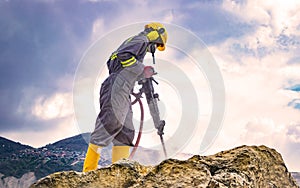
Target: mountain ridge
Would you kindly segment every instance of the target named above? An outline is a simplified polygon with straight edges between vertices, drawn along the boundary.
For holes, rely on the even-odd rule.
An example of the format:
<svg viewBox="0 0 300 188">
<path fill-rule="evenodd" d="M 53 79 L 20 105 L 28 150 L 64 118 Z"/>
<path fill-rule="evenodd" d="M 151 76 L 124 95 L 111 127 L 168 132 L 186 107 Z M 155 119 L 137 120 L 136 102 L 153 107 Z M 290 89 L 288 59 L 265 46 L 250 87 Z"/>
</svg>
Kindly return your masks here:
<svg viewBox="0 0 300 188">
<path fill-rule="evenodd" d="M 47 146 L 40 147 L 43 148 L 45 147 L 48 148 L 52 147 L 57 148 L 63 148 L 66 150 L 86 150 L 88 145 L 87 141 L 90 139 L 90 133 L 84 133 L 69 137 L 68 137 L 50 144 L 45 145 Z"/>
<path fill-rule="evenodd" d="M 88 145 L 84 138 L 88 137 L 89 133 L 85 133 L 63 139 L 48 145 L 42 147 L 36 148 L 13 141 L 3 137 L 0 137 L 0 157 L 1 161 L 0 166 L 0 172 L 3 176 L 1 177 L 3 178 L 11 176 L 17 178 L 21 178 L 25 174 L 29 172 L 34 172 L 35 176 L 39 178 L 43 177 L 51 173 L 64 170 L 74 170 L 79 171 L 82 169 L 82 165 L 86 150 Z"/>
<path fill-rule="evenodd" d="M 11 155 L 9 154 L 16 152 L 14 151 L 18 151 L 28 149 L 32 149 L 34 148 L 28 145 L 21 144 L 20 142 L 16 142 L 11 140 L 4 137 L 1 137 L 0 135 L 0 152 L 1 156 L 2 156 L 6 155 L 4 156 Z"/>
</svg>

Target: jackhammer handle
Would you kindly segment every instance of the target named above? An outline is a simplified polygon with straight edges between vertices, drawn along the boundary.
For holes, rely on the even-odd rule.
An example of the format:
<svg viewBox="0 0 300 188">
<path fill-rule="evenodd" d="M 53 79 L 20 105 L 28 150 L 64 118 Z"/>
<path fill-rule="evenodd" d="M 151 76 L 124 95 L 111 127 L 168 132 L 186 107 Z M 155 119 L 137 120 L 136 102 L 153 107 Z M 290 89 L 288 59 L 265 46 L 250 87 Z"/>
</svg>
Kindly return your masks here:
<svg viewBox="0 0 300 188">
<path fill-rule="evenodd" d="M 160 120 L 160 125 L 158 126 L 158 130 L 157 134 L 161 136 L 162 135 L 164 134 L 163 129 L 164 131 L 165 121 L 164 120 Z"/>
<path fill-rule="evenodd" d="M 159 83 L 152 77 L 151 78 L 150 77 L 151 81 L 155 82 L 158 86 Z M 156 74 L 157 74 L 157 73 L 156 72 Z"/>
</svg>

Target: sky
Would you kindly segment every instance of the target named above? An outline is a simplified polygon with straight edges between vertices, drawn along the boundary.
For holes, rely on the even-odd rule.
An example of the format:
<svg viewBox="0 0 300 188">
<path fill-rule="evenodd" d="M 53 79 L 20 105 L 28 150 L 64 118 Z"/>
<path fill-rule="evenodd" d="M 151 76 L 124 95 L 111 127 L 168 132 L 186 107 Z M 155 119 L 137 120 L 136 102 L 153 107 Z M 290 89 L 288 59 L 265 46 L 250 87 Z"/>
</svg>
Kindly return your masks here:
<svg viewBox="0 0 300 188">
<path fill-rule="evenodd" d="M 79 63 L 85 53 L 98 39 L 123 26 L 141 22 L 156 21 L 179 26 L 201 39 L 214 58 L 221 72 L 225 87 L 226 101 L 226 109 L 221 129 L 212 145 L 204 154 L 212 154 L 219 151 L 241 145 L 266 145 L 275 149 L 281 153 L 290 171 L 300 171 L 299 159 L 300 155 L 300 24 L 300 0 L 267 0 L 263 1 L 253 0 L 207 0 L 189 1 L 179 0 L 153 1 L 127 0 L 122 1 L 110 0 L 31 0 L 24 1 L 11 0 L 0 0 L 0 135 L 13 140 L 36 147 L 40 147 L 67 137 L 80 134 L 74 113 L 73 96 L 73 85 Z M 169 61 L 176 62 L 175 55 L 171 50 L 165 52 L 169 57 Z M 175 102 L 171 105 L 180 106 L 180 102 Z M 180 36 L 176 36 L 176 40 L 180 42 Z M 165 53 L 160 53 L 158 57 L 163 57 Z M 167 86 L 164 90 L 172 92 Z M 118 46 L 106 46 L 113 49 Z M 93 122 L 95 117 L 88 117 Z M 168 30 L 171 36 L 172 30 Z M 175 39 L 169 38 L 170 42 Z"/>
</svg>

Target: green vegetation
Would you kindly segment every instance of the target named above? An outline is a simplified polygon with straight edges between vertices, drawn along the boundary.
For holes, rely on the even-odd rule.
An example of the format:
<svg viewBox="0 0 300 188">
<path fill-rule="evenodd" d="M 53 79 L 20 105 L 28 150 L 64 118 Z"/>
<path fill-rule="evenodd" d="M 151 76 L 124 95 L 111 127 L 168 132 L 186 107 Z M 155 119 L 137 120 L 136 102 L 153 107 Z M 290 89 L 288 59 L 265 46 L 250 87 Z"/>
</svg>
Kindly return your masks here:
<svg viewBox="0 0 300 188">
<path fill-rule="evenodd" d="M 1 178 L 12 176 L 18 178 L 22 177 L 25 173 L 34 172 L 38 179 L 48 175 L 55 172 L 62 171 L 66 171 L 70 170 L 81 171 L 86 150 L 88 146 L 86 142 L 83 138 L 83 136 L 87 137 L 90 135 L 86 133 L 87 134 L 80 135 L 66 139 L 60 141 L 37 149 L 14 142 L 4 138 L 0 137 L 0 173 L 5 175 Z"/>
<path fill-rule="evenodd" d="M 21 143 L 14 142 L 5 138 L 1 137 L 0 138 L 0 160 L 2 157 L 6 157 L 10 156 L 10 155 L 22 150 L 29 149 L 33 149 L 32 147 L 25 145 L 19 144 Z"/>
</svg>

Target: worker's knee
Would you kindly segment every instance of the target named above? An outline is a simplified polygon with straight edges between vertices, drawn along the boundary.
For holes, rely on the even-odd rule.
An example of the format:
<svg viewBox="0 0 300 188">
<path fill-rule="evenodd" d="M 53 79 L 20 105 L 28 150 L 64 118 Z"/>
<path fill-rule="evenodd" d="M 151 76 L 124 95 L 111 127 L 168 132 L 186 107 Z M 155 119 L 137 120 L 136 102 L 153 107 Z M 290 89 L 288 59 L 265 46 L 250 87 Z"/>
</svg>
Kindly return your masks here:
<svg viewBox="0 0 300 188">
<path fill-rule="evenodd" d="M 124 126 L 121 131 L 117 134 L 113 141 L 113 144 L 116 145 L 124 145 L 133 146 L 133 143 L 135 131 L 133 129 L 129 129 Z"/>
<path fill-rule="evenodd" d="M 106 109 L 108 110 L 102 110 L 99 115 L 96 122 L 99 126 L 103 126 L 109 135 L 114 135 L 121 131 L 123 127 L 122 125 L 115 116 L 111 109 Z"/>
</svg>

